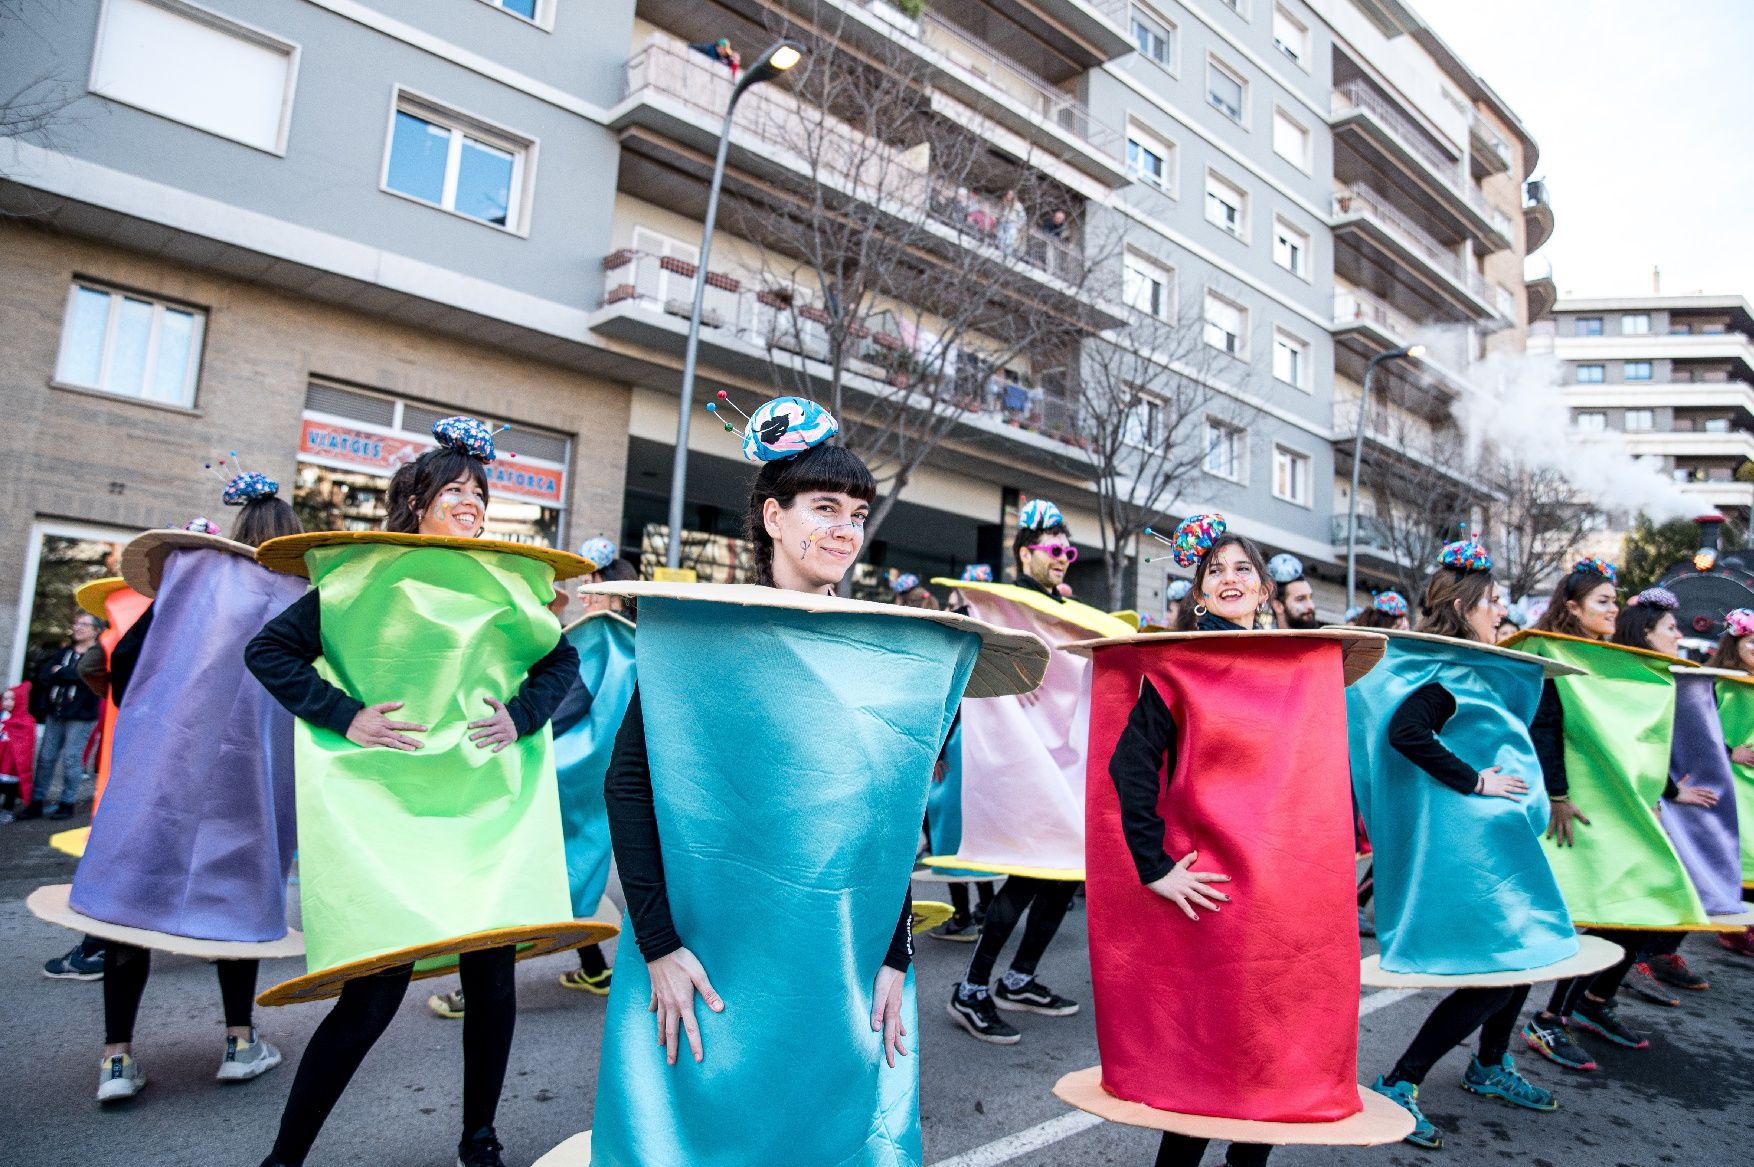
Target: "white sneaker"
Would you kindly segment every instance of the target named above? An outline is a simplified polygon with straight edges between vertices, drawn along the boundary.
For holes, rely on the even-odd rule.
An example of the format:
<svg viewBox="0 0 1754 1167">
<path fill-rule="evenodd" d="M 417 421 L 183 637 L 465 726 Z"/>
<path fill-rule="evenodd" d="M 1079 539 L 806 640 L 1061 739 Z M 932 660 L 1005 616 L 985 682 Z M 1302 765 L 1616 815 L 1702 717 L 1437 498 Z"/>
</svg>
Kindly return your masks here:
<svg viewBox="0 0 1754 1167">
<path fill-rule="evenodd" d="M 246 1081 L 259 1076 L 280 1065 L 284 1059 L 278 1049 L 258 1036 L 253 1027 L 248 1042 L 231 1035 L 226 1036 L 226 1052 L 216 1076 L 219 1081 L 230 1082 Z"/>
<path fill-rule="evenodd" d="M 129 1099 L 139 1093 L 147 1083 L 147 1078 L 137 1059 L 128 1054 L 118 1054 L 101 1060 L 97 1099 L 101 1104 Z"/>
</svg>

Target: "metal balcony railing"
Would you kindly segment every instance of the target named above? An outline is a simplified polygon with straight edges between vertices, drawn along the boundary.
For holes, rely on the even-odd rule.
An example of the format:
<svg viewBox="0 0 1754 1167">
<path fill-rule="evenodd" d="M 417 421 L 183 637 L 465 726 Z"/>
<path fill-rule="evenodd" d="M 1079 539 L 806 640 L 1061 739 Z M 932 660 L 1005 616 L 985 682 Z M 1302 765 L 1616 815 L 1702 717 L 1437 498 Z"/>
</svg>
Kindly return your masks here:
<svg viewBox="0 0 1754 1167">
<path fill-rule="evenodd" d="M 1335 293 L 1333 319 L 1336 324 L 1343 325 L 1358 322 L 1368 322 L 1377 324 L 1396 336 L 1408 340 L 1418 335 L 1418 327 L 1411 318 L 1391 307 L 1381 300 L 1359 289 Z"/>
<path fill-rule="evenodd" d="M 1465 267 L 1460 256 L 1437 241 L 1380 195 L 1364 186 L 1337 186 L 1333 198 L 1333 212 L 1335 216 L 1361 215 L 1375 221 L 1404 244 L 1424 256 L 1431 265 L 1482 303 L 1502 312 L 1502 299 L 1481 275 Z"/>
<path fill-rule="evenodd" d="M 1470 127 L 1472 134 L 1482 142 L 1499 161 L 1503 167 L 1509 167 L 1513 161 L 1510 145 L 1500 133 L 1475 110 L 1470 116 Z"/>
<path fill-rule="evenodd" d="M 1388 527 L 1381 519 L 1372 515 L 1358 515 L 1357 520 L 1357 533 L 1356 546 L 1362 549 L 1372 550 L 1393 555 L 1392 539 Z M 1336 547 L 1344 547 L 1347 541 L 1348 516 L 1343 513 L 1331 516 L 1331 544 Z"/>
</svg>

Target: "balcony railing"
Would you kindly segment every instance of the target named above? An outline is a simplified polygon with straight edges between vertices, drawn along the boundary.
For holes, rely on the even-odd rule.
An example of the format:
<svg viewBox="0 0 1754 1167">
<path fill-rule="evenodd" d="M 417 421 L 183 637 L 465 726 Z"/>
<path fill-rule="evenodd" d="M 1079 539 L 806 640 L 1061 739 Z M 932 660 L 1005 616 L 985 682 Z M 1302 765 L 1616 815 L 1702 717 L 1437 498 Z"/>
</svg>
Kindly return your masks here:
<svg viewBox="0 0 1754 1167">
<path fill-rule="evenodd" d="M 1370 515 L 1358 515 L 1357 520 L 1357 531 L 1356 546 L 1362 550 L 1374 550 L 1390 557 L 1394 555 L 1393 541 L 1389 528 L 1380 518 Z M 1341 514 L 1331 516 L 1331 545 L 1342 548 L 1347 542 L 1348 516 Z"/>
<path fill-rule="evenodd" d="M 1470 130 L 1473 135 L 1497 161 L 1496 169 L 1500 170 L 1507 169 L 1512 165 L 1513 159 L 1510 145 L 1505 139 L 1477 110 L 1470 114 Z"/>
<path fill-rule="evenodd" d="M 1490 284 L 1478 273 L 1468 269 L 1458 255 L 1437 241 L 1380 195 L 1364 186 L 1347 187 L 1339 186 L 1333 197 L 1334 216 L 1362 215 L 1375 221 L 1405 245 L 1421 254 L 1437 269 L 1480 301 L 1502 314 L 1509 315 L 1514 312 L 1514 299 L 1511 312 L 1505 312 L 1503 289 Z"/>
<path fill-rule="evenodd" d="M 1333 323 L 1340 325 L 1364 322 L 1373 323 L 1405 341 L 1418 336 L 1418 327 L 1411 318 L 1396 310 L 1374 296 L 1360 290 L 1337 292 L 1334 298 Z"/>
</svg>

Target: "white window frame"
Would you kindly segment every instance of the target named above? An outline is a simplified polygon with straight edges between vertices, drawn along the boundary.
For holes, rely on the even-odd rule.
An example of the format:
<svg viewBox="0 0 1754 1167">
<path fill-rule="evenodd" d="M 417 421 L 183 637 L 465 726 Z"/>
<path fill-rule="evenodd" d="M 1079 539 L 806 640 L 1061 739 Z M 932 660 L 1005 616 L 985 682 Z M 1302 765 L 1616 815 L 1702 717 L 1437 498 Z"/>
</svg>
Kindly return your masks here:
<svg viewBox="0 0 1754 1167">
<path fill-rule="evenodd" d="M 1620 316 L 1621 335 L 1626 336 L 1651 335 L 1652 321 L 1650 313 L 1627 313 Z M 1636 329 L 1632 327 L 1632 321 L 1643 320 L 1643 329 Z"/>
<path fill-rule="evenodd" d="M 1652 432 L 1655 428 L 1654 408 L 1632 408 L 1625 411 L 1624 428 L 1626 432 Z M 1635 417 L 1639 418 L 1643 424 L 1634 426 L 1633 421 Z"/>
<path fill-rule="evenodd" d="M 22 585 L 19 596 L 12 649 L 7 676 L 21 677 L 26 662 L 31 616 L 42 560 L 42 543 L 46 537 L 57 537 L 110 543 L 123 547 L 140 533 L 137 527 L 108 527 L 92 524 L 45 519 L 39 519 L 30 524 L 23 562 Z"/>
<path fill-rule="evenodd" d="M 546 32 L 553 32 L 555 18 L 556 0 L 536 0 L 534 18 L 526 17 L 505 7 L 502 0 L 482 0 L 480 1 L 523 23 L 540 29 Z"/>
<path fill-rule="evenodd" d="M 1205 178 L 1205 199 L 1204 210 L 1206 221 L 1232 237 L 1246 243 L 1250 237 L 1250 191 L 1216 171 L 1208 168 Z M 1226 193 L 1235 195 L 1236 224 L 1234 231 L 1226 223 L 1221 213 L 1214 213 L 1215 205 L 1229 206 Z"/>
<path fill-rule="evenodd" d="M 1177 148 L 1175 143 L 1137 120 L 1129 118 L 1127 125 L 1127 141 L 1159 157 L 1162 161 L 1164 173 L 1161 182 L 1153 181 L 1141 170 L 1132 166 L 1131 159 L 1126 160 L 1128 173 L 1138 181 L 1173 198 L 1177 198 L 1178 184 Z"/>
<path fill-rule="evenodd" d="M 1129 444 L 1144 449 L 1155 449 L 1167 440 L 1167 434 L 1163 432 L 1167 403 L 1164 399 L 1129 385 L 1125 389 L 1137 398 L 1135 412 L 1131 412 L 1126 419 L 1123 440 Z"/>
<path fill-rule="evenodd" d="M 1202 470 L 1209 475 L 1240 485 L 1246 485 L 1249 477 L 1248 432 L 1245 428 L 1207 416 L 1202 431 Z M 1213 436 L 1215 432 L 1225 435 L 1234 444 L 1230 459 L 1234 474 L 1213 468 L 1212 459 L 1214 444 Z"/>
<path fill-rule="evenodd" d="M 1205 79 L 1206 96 L 1205 105 L 1246 129 L 1250 127 L 1249 104 L 1249 81 L 1240 70 L 1226 64 L 1215 55 L 1209 54 L 1207 58 L 1207 71 Z M 1237 83 L 1240 88 L 1239 113 L 1234 118 L 1213 100 L 1211 80 L 1214 70 Z"/>
<path fill-rule="evenodd" d="M 1130 10 L 1128 32 L 1135 49 L 1143 57 L 1169 72 L 1173 76 L 1179 76 L 1180 71 L 1179 64 L 1181 33 L 1179 25 L 1154 9 L 1135 3 Z M 1165 60 L 1149 55 L 1139 48 L 1130 23 L 1135 19 L 1142 19 L 1165 30 L 1168 35 L 1165 41 L 1167 52 Z"/>
<path fill-rule="evenodd" d="M 121 288 L 90 280 L 76 278 L 70 284 L 64 303 L 62 329 L 51 385 L 58 388 L 98 394 L 108 399 L 130 402 L 150 407 L 192 412 L 196 409 L 208 311 L 198 306 Z M 143 386 L 151 381 L 156 368 L 165 310 L 172 309 L 192 315 L 195 320 L 190 342 L 190 360 L 183 386 L 183 400 L 168 402 L 136 394 L 120 393 L 106 387 L 113 369 L 116 336 L 120 320 L 117 301 L 128 299 L 149 303 L 153 306 L 153 317 L 147 342 L 142 379 Z M 111 297 L 99 359 L 97 384 L 85 384 L 63 378 L 71 341 L 69 325 L 78 294 L 83 289 Z"/>
<path fill-rule="evenodd" d="M 1281 106 L 1275 103 L 1272 144 L 1275 155 L 1291 164 L 1304 174 L 1310 174 L 1313 166 L 1313 133 L 1307 126 L 1289 113 Z M 1297 130 L 1302 136 L 1302 145 L 1299 157 L 1292 157 L 1279 150 L 1278 127 L 1281 121 Z"/>
<path fill-rule="evenodd" d="M 1245 306 L 1208 288 L 1205 292 L 1202 315 L 1202 333 L 1205 343 L 1243 362 L 1248 363 L 1249 329 L 1249 311 Z M 1209 309 L 1214 301 L 1235 310 L 1239 315 L 1239 331 L 1235 336 L 1235 350 L 1213 340 L 1210 332 L 1218 326 L 1210 320 Z M 1220 333 L 1228 337 L 1230 333 Z"/>
<path fill-rule="evenodd" d="M 387 119 L 380 176 L 380 191 L 481 226 L 527 238 L 539 147 L 538 140 L 484 119 L 407 87 L 394 86 Z M 390 187 L 388 182 L 397 116 L 401 112 L 452 131 L 441 202 L 435 203 Z M 507 223 L 503 226 L 454 209 L 463 136 L 513 155 Z"/>
<path fill-rule="evenodd" d="M 1314 465 L 1313 458 L 1308 454 L 1275 441 L 1273 449 L 1274 458 L 1272 492 L 1276 499 L 1306 508 L 1313 507 L 1313 481 Z M 1293 480 L 1290 490 L 1281 490 L 1281 469 L 1282 461 L 1287 465 L 1301 464 L 1301 490 L 1299 490 L 1299 475 L 1293 471 L 1291 476 Z"/>
<path fill-rule="evenodd" d="M 1311 366 L 1313 347 L 1309 342 L 1282 328 L 1274 328 L 1273 376 L 1281 383 L 1287 384 L 1306 392 L 1312 392 Z M 1296 366 L 1294 378 L 1288 379 L 1280 376 L 1279 363 L 1277 357 L 1281 345 L 1290 350 L 1296 355 Z"/>
<path fill-rule="evenodd" d="M 1282 5 L 1275 5 L 1273 17 L 1273 40 L 1275 48 L 1285 57 L 1307 74 L 1312 70 L 1309 59 L 1313 54 L 1311 30 L 1304 21 L 1300 20 Z M 1279 34 L 1281 18 L 1295 29 L 1301 32 L 1301 46 L 1294 46 L 1301 49 L 1301 55 L 1294 54 L 1283 42 Z"/>
<path fill-rule="evenodd" d="M 1622 363 L 1622 381 L 1629 383 L 1648 383 L 1654 380 L 1654 362 L 1650 360 L 1629 360 Z M 1641 377 L 1632 377 L 1631 372 L 1635 365 L 1645 370 L 1646 375 Z"/>
<path fill-rule="evenodd" d="M 1593 434 L 1607 432 L 1607 415 L 1605 411 L 1599 410 L 1580 410 L 1575 413 L 1573 420 L 1573 425 L 1577 432 Z M 1585 424 L 1584 418 L 1592 419 L 1589 425 Z"/>
<path fill-rule="evenodd" d="M 1273 261 L 1275 265 L 1306 282 L 1312 282 L 1312 263 L 1313 236 L 1281 216 L 1274 215 Z M 1301 256 L 1301 263 L 1281 262 L 1281 241 L 1288 243 L 1284 250 L 1287 261 L 1291 260 L 1291 245 L 1296 245 Z"/>
<path fill-rule="evenodd" d="M 1173 320 L 1176 315 L 1177 294 L 1175 269 L 1152 258 L 1128 248 L 1123 256 L 1123 302 L 1136 311 L 1163 320 Z M 1163 287 L 1163 302 L 1160 312 L 1153 314 L 1146 308 L 1134 304 L 1125 285 L 1129 278 L 1160 282 Z"/>
<path fill-rule="evenodd" d="M 1580 384 L 1605 384 L 1606 365 L 1599 363 L 1581 363 L 1576 366 L 1575 383 Z M 1593 370 L 1595 375 L 1587 378 L 1582 374 L 1585 369 Z"/>
<path fill-rule="evenodd" d="M 1222 6 L 1229 9 L 1246 21 L 1251 19 L 1248 0 L 1219 0 Z"/>
</svg>

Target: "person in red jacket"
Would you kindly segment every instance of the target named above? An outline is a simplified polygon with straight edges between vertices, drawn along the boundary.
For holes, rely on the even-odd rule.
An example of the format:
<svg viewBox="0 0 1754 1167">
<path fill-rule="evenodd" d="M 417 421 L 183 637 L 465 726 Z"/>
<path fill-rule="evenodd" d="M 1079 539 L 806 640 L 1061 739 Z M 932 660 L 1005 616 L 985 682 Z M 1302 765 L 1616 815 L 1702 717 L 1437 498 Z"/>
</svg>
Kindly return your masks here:
<svg viewBox="0 0 1754 1167">
<path fill-rule="evenodd" d="M 13 821 L 12 808 L 21 801 L 28 804 L 32 790 L 32 774 L 38 726 L 29 711 L 30 682 L 21 682 L 0 694 L 0 823 Z"/>
</svg>

